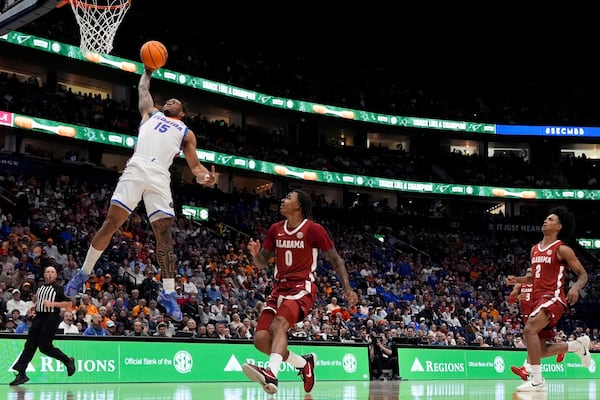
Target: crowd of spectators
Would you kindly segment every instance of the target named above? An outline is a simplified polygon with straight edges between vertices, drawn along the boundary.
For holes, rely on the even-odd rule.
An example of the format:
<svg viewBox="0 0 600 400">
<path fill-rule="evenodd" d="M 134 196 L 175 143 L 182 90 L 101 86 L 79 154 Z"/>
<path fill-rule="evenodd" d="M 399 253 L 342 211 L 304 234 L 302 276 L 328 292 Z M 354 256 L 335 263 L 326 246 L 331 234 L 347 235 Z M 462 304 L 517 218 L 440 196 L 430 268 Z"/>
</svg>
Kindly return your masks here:
<svg viewBox="0 0 600 400">
<path fill-rule="evenodd" d="M 344 32 L 345 39 L 321 52 L 323 44 L 308 33 L 286 36 L 286 47 L 260 29 L 253 29 L 259 21 L 274 29 L 278 22 L 267 18 L 259 5 L 241 5 L 227 11 L 228 21 L 240 26 L 253 21 L 243 39 L 226 29 L 216 33 L 194 23 L 195 15 L 183 15 L 179 18 L 191 18 L 196 29 L 188 31 L 188 23 L 164 24 L 161 10 L 133 3 L 125 21 L 119 28 L 113 53 L 131 59 L 138 59 L 138 45 L 150 39 L 161 40 L 169 46 L 169 68 L 174 70 L 271 94 L 367 110 L 414 116 L 485 122 L 554 125 L 598 125 L 595 103 L 596 81 L 587 81 L 580 65 L 575 71 L 560 63 L 561 68 L 546 68 L 543 73 L 529 75 L 525 82 L 508 64 L 498 59 L 491 44 L 474 48 L 477 62 L 469 64 L 473 57 L 458 57 L 442 44 L 429 43 L 426 47 L 436 46 L 438 51 L 423 52 L 422 37 L 403 43 L 403 48 L 418 51 L 419 56 L 400 61 L 388 46 L 396 46 L 382 24 L 368 43 L 372 51 L 366 55 L 352 44 L 354 34 L 367 41 L 369 32 Z M 410 180 L 545 188 L 552 187 L 598 188 L 600 180 L 595 162 L 584 157 L 568 157 L 561 161 L 560 168 L 549 168 L 513 155 L 489 158 L 485 155 L 441 154 L 434 152 L 429 156 L 401 151 L 371 148 L 368 153 L 363 149 L 324 146 L 316 154 L 291 145 L 289 139 L 273 131 L 252 132 L 217 122 L 210 123 L 200 115 L 192 115 L 189 122 L 202 147 L 250 157 L 315 169 Z M 0 79 L 0 97 L 6 110 L 135 135 L 139 119 L 138 111 L 121 102 L 85 93 L 73 93 L 62 88 L 42 87 L 34 76 L 19 86 L 8 76 Z M 18 30 L 74 44 L 79 44 L 79 30 L 69 8 L 64 7 L 23 26 Z M 459 12 L 457 8 L 438 4 L 426 10 L 429 21 L 442 28 L 448 12 Z M 320 17 L 310 12 L 310 19 L 324 18 L 319 36 L 338 33 L 325 11 Z M 519 53 L 520 65 L 525 63 L 524 57 L 535 57 L 537 53 L 528 48 Z M 495 77 L 496 70 L 479 67 L 488 64 L 500 65 L 505 73 Z M 431 166 L 439 163 L 445 172 L 437 173 Z M 220 5 L 208 8 L 219 14 Z M 284 30 L 293 29 L 286 20 Z M 141 25 L 126 21 L 147 21 Z M 159 33 L 154 29 L 157 25 L 164 27 Z M 400 34 L 396 26 L 394 36 Z"/>
<path fill-rule="evenodd" d="M 440 232 L 428 230 L 426 226 L 414 228 L 412 243 L 420 252 L 401 251 L 371 238 L 371 234 L 382 221 L 372 221 L 370 226 L 358 226 L 348 221 L 365 222 L 353 215 L 353 210 L 316 207 L 317 219 L 332 233 L 361 302 L 353 308 L 345 302 L 339 282 L 324 258 L 320 260 L 317 272 L 318 297 L 312 312 L 290 330 L 290 337 L 299 340 L 322 341 L 363 341 L 373 343 L 373 359 L 384 353 L 375 351 L 395 342 L 445 346 L 471 345 L 501 347 L 522 347 L 523 328 L 517 307 L 506 300 L 511 288 L 504 284 L 505 275 L 523 272 L 528 261 L 529 238 L 512 235 L 504 237 L 483 232 Z M 154 243 L 150 227 L 141 214 L 134 213 L 117 233 L 87 283 L 85 292 L 73 300 L 72 308 L 63 311 L 62 330 L 82 335 L 183 336 L 202 338 L 251 340 L 258 315 L 272 287 L 271 268 L 257 272 L 246 250 L 244 231 L 255 232 L 259 238 L 271 223 L 281 218 L 271 205 L 278 201 L 268 194 L 224 193 L 213 187 L 196 194 L 217 221 L 228 221 L 221 232 L 181 217 L 173 225 L 177 266 L 176 292 L 185 317 L 181 322 L 170 321 L 156 301 L 157 287 L 160 275 L 154 255 Z M 91 237 L 106 213 L 110 192 L 104 185 L 68 183 L 6 175 L 3 179 L 31 192 L 33 206 L 25 219 L 15 220 L 10 212 L 0 211 L 2 248 L 0 259 L 0 306 L 2 310 L 2 332 L 27 332 L 27 315 L 44 265 L 54 265 L 60 272 L 59 281 L 66 282 L 80 266 Z M 566 340 L 584 332 L 593 339 L 593 349 L 600 349 L 598 327 L 592 322 L 580 319 L 575 307 L 573 313 L 563 318 L 556 340 Z M 597 272 L 590 269 L 590 284 L 582 294 L 582 300 L 598 297 Z M 187 192 L 181 187 L 176 196 Z"/>
<path fill-rule="evenodd" d="M 400 250 L 372 239 L 372 234 L 386 225 L 385 215 L 369 222 L 341 204 L 334 207 L 315 198 L 317 219 L 331 232 L 362 302 L 350 308 L 330 266 L 321 258 L 318 271 L 319 296 L 312 313 L 290 330 L 290 337 L 298 340 L 368 342 L 377 377 L 382 371 L 391 342 L 444 346 L 524 347 L 522 322 L 517 307 L 505 301 L 510 289 L 503 283 L 507 274 L 522 274 L 527 263 L 528 251 L 536 238 L 475 232 L 431 230 L 425 225 L 405 228 L 407 242 L 418 251 Z M 113 239 L 85 288 L 64 313 L 60 328 L 66 334 L 113 336 L 190 336 L 197 338 L 252 340 L 257 317 L 272 287 L 269 269 L 258 272 L 251 262 L 242 232 L 252 232 L 259 237 L 279 216 L 272 206 L 279 201 L 268 194 L 263 195 L 194 188 L 192 194 L 183 186 L 174 191 L 180 202 L 191 198 L 207 207 L 221 228 L 197 224 L 180 216 L 173 225 L 178 271 L 176 289 L 185 318 L 180 322 L 170 321 L 156 301 L 160 272 L 155 261 L 153 234 L 144 216 L 135 212 Z M 343 76 L 323 75 L 302 53 L 268 64 L 266 54 L 242 51 L 229 41 L 212 43 L 211 52 L 198 50 L 196 33 L 177 34 L 170 26 L 163 34 L 190 42 L 170 45 L 169 68 L 267 93 L 348 107 L 397 114 L 508 123 L 597 123 L 596 115 L 564 106 L 573 93 L 561 91 L 537 100 L 535 109 L 522 107 L 523 101 L 533 96 L 540 87 L 527 84 L 517 99 L 506 94 L 493 98 L 473 87 L 464 87 L 459 97 L 448 87 L 426 78 L 414 81 L 404 76 L 395 81 L 387 66 L 346 63 Z M 81 265 L 91 237 L 106 214 L 111 186 L 91 181 L 68 181 L 6 173 L 1 181 L 6 191 L 27 196 L 30 207 L 12 212 L 0 210 L 1 269 L 0 290 L 1 332 L 26 334 L 28 327 L 27 313 L 45 265 L 54 265 L 60 271 L 59 280 L 66 283 Z M 400 150 L 327 147 L 312 149 L 310 157 L 294 146 L 282 146 L 288 140 L 271 132 L 253 132 L 252 144 L 245 140 L 250 133 L 237 127 L 192 116 L 190 122 L 201 147 L 277 162 L 282 161 L 314 169 L 437 182 L 432 170 L 433 160 Z M 35 78 L 23 82 L 4 73 L 0 77 L 0 98 L 4 109 L 133 135 L 139 120 L 138 112 L 107 98 L 40 86 Z M 572 171 L 586 165 L 586 160 L 570 159 L 565 174 L 530 168 L 523 159 L 499 158 L 490 164 L 485 157 L 448 154 L 447 159 L 436 157 L 455 182 L 505 185 L 519 182 L 528 187 L 569 186 L 580 175 Z M 560 324 L 555 340 L 572 340 L 586 332 L 592 340 L 592 349 L 600 350 L 598 321 L 580 318 L 575 306 Z M 43 18 L 21 30 L 74 43 L 79 42 L 72 21 L 64 20 L 52 24 L 52 33 Z M 589 269 L 590 283 L 582 295 L 582 303 L 599 297 L 598 271 Z M 135 50 L 118 46 L 119 55 L 136 60 Z M 590 187 L 597 187 L 594 172 L 588 171 L 583 182 Z M 135 33 L 140 43 L 150 38 L 142 31 Z M 131 10 L 149 21 L 142 9 Z M 357 79 L 368 72 L 369 80 Z M 342 84 L 351 78 L 355 85 Z M 237 54 L 234 61 L 226 54 Z"/>
<path fill-rule="evenodd" d="M 306 149 L 297 145 L 291 137 L 266 127 L 252 126 L 243 128 L 234 124 L 227 124 L 222 121 L 208 121 L 206 117 L 191 110 L 187 123 L 197 136 L 198 147 L 251 158 L 318 170 L 417 181 L 502 186 L 545 188 L 580 188 L 598 189 L 600 174 L 594 160 L 589 160 L 585 157 L 566 157 L 553 168 L 533 163 L 521 156 L 512 154 L 489 156 L 481 154 L 470 155 L 457 152 L 432 151 L 420 152 L 374 146 L 367 149 L 356 146 L 342 146 L 335 143 L 324 143 L 317 148 Z M 0 98 L 2 110 L 136 136 L 139 119 L 139 112 L 124 102 L 118 102 L 109 97 L 87 93 L 75 93 L 62 87 L 48 88 L 36 79 L 19 79 L 17 75 L 0 72 Z M 53 159 L 67 159 L 66 154 L 52 154 L 44 149 L 27 149 L 33 155 Z M 92 160 L 77 159 L 86 163 Z"/>
</svg>

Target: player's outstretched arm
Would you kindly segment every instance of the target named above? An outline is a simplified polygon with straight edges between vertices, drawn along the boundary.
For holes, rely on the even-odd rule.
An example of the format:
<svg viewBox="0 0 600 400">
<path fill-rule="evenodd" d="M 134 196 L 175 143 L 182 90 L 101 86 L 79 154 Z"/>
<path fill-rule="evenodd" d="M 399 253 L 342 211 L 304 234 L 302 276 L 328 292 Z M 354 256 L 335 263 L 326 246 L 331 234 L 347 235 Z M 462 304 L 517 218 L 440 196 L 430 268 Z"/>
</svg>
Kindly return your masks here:
<svg viewBox="0 0 600 400">
<path fill-rule="evenodd" d="M 567 293 L 567 301 L 569 305 L 575 304 L 579 298 L 579 291 L 587 285 L 588 279 L 588 275 L 586 270 L 579 260 L 572 248 L 565 245 L 559 246 L 558 253 L 559 257 L 565 261 L 569 267 L 578 277 L 577 281 L 572 286 Z"/>
<path fill-rule="evenodd" d="M 349 277 L 344 261 L 341 257 L 334 246 L 324 253 L 332 264 L 334 270 L 340 279 L 344 290 L 344 297 L 350 304 L 352 307 L 358 303 L 358 297 L 352 288 L 350 284 Z"/>
<path fill-rule="evenodd" d="M 188 129 L 188 131 L 185 137 L 183 145 L 183 152 L 187 163 L 197 182 L 203 185 L 211 186 L 216 183 L 216 175 L 215 166 L 213 165 L 209 171 L 199 160 L 196 152 L 197 142 L 194 132 Z"/>
<path fill-rule="evenodd" d="M 142 122 L 149 118 L 156 109 L 154 106 L 154 101 L 150 93 L 150 83 L 152 71 L 145 69 L 140 78 L 138 85 L 138 105 L 139 111 L 142 117 Z"/>
</svg>

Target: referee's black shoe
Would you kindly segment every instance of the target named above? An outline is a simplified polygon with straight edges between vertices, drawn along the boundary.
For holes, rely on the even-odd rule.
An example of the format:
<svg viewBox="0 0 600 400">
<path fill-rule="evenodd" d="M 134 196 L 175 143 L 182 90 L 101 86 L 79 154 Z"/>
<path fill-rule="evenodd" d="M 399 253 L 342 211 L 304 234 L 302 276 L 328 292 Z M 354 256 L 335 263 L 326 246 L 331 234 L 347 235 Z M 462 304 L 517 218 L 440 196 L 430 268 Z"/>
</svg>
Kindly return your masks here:
<svg viewBox="0 0 600 400">
<path fill-rule="evenodd" d="M 13 381 L 10 382 L 9 385 L 14 386 L 18 385 L 23 384 L 29 381 L 29 377 L 24 373 L 18 373 Z"/>
<path fill-rule="evenodd" d="M 68 363 L 66 364 L 68 376 L 70 377 L 71 376 L 76 372 L 75 359 L 72 357 L 70 357 Z"/>
</svg>

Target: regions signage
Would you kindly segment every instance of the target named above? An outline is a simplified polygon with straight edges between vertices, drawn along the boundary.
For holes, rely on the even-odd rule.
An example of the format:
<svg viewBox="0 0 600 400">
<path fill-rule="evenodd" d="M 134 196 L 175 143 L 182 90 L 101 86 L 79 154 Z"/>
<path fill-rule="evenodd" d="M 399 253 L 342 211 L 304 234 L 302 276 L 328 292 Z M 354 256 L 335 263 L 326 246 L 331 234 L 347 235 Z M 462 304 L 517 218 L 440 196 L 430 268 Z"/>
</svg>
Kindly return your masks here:
<svg viewBox="0 0 600 400">
<path fill-rule="evenodd" d="M 76 359 L 77 372 L 69 379 L 63 363 L 37 352 L 26 371 L 32 383 L 140 382 L 244 382 L 248 380 L 241 370 L 242 363 L 250 363 L 264 367 L 268 365 L 268 357 L 255 349 L 252 343 L 224 342 L 193 340 L 180 341 L 158 340 L 138 341 L 77 338 L 77 339 L 58 339 L 54 342 L 63 351 Z M 368 347 L 356 345 L 331 346 L 305 345 L 298 346 L 290 345 L 290 349 L 299 354 L 314 352 L 317 356 L 315 373 L 320 381 L 369 381 Z M 14 339 L 0 339 L 2 350 L 0 373 L 0 385 L 9 383 L 14 377 L 14 372 L 9 370 L 21 353 L 25 340 L 25 336 Z M 285 362 L 280 365 L 279 381 L 295 381 L 299 379 L 297 368 Z"/>
<path fill-rule="evenodd" d="M 526 352 L 521 350 L 503 350 L 489 349 L 481 350 L 457 348 L 446 348 L 398 347 L 399 372 L 402 379 L 431 380 L 491 379 L 510 379 L 516 376 L 511 372 L 510 366 L 521 366 L 526 358 Z M 545 378 L 578 379 L 589 379 L 596 376 L 596 363 L 600 361 L 600 354 L 592 354 L 592 362 L 588 369 L 582 366 L 580 358 L 574 353 L 567 353 L 563 362 L 557 364 L 554 357 L 547 358 L 542 360 L 542 371 Z"/>
</svg>

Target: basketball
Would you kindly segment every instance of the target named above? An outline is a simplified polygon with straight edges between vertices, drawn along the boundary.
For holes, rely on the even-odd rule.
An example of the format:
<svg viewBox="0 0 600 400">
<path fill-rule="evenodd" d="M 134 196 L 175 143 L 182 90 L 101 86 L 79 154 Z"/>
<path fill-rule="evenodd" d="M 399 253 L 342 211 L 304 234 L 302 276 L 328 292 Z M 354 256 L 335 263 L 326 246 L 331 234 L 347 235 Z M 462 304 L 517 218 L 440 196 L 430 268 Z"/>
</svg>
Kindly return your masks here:
<svg viewBox="0 0 600 400">
<path fill-rule="evenodd" d="M 140 57 L 142 62 L 147 68 L 151 70 L 155 70 L 164 66 L 167 62 L 168 54 L 166 47 L 162 43 L 158 41 L 153 40 L 147 42 L 143 44 L 140 50 Z"/>
</svg>

